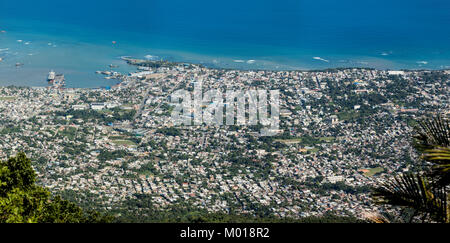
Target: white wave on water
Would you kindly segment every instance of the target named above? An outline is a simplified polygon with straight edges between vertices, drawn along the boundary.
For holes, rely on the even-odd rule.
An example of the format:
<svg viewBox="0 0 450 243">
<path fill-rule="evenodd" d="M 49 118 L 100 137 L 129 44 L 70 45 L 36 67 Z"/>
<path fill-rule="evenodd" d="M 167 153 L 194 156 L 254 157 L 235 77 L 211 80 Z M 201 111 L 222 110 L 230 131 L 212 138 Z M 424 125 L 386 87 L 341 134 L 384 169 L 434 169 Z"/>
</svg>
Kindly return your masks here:
<svg viewBox="0 0 450 243">
<path fill-rule="evenodd" d="M 5 49 L 0 49 L 0 53 L 1 52 L 9 51 L 9 48 L 3 48 Z"/>
<path fill-rule="evenodd" d="M 380 54 L 382 56 L 388 56 L 393 54 L 393 51 L 385 51 Z"/>
<path fill-rule="evenodd" d="M 237 59 L 239 60 L 233 60 L 233 62 L 238 63 L 242 63 L 253 64 L 257 61 L 255 60 L 249 60 L 245 61 L 247 60 L 243 60 Z"/>
<path fill-rule="evenodd" d="M 426 61 L 418 61 L 415 63 L 423 65 L 427 65 L 429 63 Z"/>
<path fill-rule="evenodd" d="M 320 57 L 313 57 L 313 59 L 318 60 L 329 63 L 331 61 L 322 58 Z"/>
<path fill-rule="evenodd" d="M 147 55 L 143 57 L 148 60 L 156 60 L 160 58 L 157 56 L 151 55 Z"/>
</svg>

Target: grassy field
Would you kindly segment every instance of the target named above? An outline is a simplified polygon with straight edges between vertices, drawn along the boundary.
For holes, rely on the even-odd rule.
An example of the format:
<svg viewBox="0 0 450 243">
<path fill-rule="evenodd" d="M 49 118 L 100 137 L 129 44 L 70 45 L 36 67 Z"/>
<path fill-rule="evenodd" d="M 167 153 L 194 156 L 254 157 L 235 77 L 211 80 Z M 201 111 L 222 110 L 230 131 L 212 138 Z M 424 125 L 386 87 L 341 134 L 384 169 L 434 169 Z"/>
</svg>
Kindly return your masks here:
<svg viewBox="0 0 450 243">
<path fill-rule="evenodd" d="M 116 136 L 110 136 L 109 139 L 112 140 L 127 140 L 125 139 L 126 137 L 127 136 L 118 135 Z"/>
<path fill-rule="evenodd" d="M 117 145 L 133 146 L 135 146 L 137 145 L 133 142 L 129 140 L 112 140 L 113 143 Z"/>
<path fill-rule="evenodd" d="M 302 143 L 302 138 L 295 138 L 291 139 L 277 139 L 273 141 L 278 142 L 286 144 L 295 144 Z M 315 138 L 321 141 L 317 143 L 323 142 L 328 143 L 335 141 L 335 137 L 318 137 L 320 138 Z"/>
<path fill-rule="evenodd" d="M 316 153 L 320 151 L 320 149 L 318 148 L 314 148 L 307 151 L 311 153 Z"/>
<path fill-rule="evenodd" d="M 384 168 L 378 167 L 376 168 L 367 169 L 369 170 L 369 171 L 363 174 L 366 176 L 371 177 L 375 175 L 384 171 Z"/>
<path fill-rule="evenodd" d="M 301 143 L 302 139 L 300 138 L 296 138 L 294 139 L 276 139 L 275 142 L 278 142 L 286 144 L 296 144 Z"/>
<path fill-rule="evenodd" d="M 337 115 L 340 121 L 341 120 L 349 120 L 354 119 L 359 117 L 359 114 L 357 112 L 353 111 L 343 111 L 345 112 L 341 112 L 337 114 Z"/>
<path fill-rule="evenodd" d="M 16 97 L 10 96 L 0 96 L 0 101 L 12 101 L 16 99 Z"/>
<path fill-rule="evenodd" d="M 335 139 L 335 137 L 320 137 L 319 139 L 324 142 L 328 142 L 326 143 L 333 142 Z"/>
</svg>

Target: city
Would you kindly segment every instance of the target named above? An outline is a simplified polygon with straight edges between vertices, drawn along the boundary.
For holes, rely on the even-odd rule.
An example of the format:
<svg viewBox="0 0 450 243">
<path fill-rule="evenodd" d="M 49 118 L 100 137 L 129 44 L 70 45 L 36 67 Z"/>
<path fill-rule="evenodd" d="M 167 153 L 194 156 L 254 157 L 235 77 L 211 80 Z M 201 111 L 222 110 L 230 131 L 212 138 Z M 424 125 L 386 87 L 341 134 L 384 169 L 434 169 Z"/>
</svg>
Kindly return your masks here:
<svg viewBox="0 0 450 243">
<path fill-rule="evenodd" d="M 420 159 L 412 146 L 411 135 L 418 119 L 431 114 L 450 115 L 450 71 L 440 70 L 389 71 L 364 68 L 346 68 L 315 71 L 256 71 L 210 68 L 195 64 L 127 59 L 128 64 L 137 66 L 137 71 L 128 75 L 115 73 L 113 78 L 122 79 L 118 85 L 108 89 L 64 88 L 52 86 L 35 88 L 10 86 L 0 88 L 1 129 L 0 156 L 2 161 L 22 151 L 33 160 L 33 166 L 38 174 L 38 183 L 54 193 L 88 208 L 120 215 L 127 210 L 126 203 L 146 196 L 154 209 L 165 210 L 172 206 L 197 208 L 213 212 L 258 215 L 270 215 L 280 218 L 299 218 L 324 215 L 328 213 L 365 219 L 367 215 L 382 214 L 399 215 L 398 209 L 373 204 L 370 194 L 371 189 L 394 174 L 412 172 Z M 205 90 L 280 90 L 280 134 L 270 137 L 259 136 L 261 125 L 243 126 L 217 126 L 204 124 L 199 126 L 175 126 L 171 117 L 174 107 L 169 96 L 178 89 L 192 90 L 200 79 Z"/>
</svg>

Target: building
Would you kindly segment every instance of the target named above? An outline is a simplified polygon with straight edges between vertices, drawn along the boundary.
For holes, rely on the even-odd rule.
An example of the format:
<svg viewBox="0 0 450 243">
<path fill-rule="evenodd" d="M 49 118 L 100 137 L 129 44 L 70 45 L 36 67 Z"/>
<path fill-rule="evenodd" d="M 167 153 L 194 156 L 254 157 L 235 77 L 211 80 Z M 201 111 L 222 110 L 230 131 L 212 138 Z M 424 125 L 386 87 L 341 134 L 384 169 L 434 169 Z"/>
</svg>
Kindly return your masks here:
<svg viewBox="0 0 450 243">
<path fill-rule="evenodd" d="M 91 105 L 91 109 L 96 110 L 101 110 L 105 108 L 107 106 L 103 103 L 92 103 Z"/>
</svg>

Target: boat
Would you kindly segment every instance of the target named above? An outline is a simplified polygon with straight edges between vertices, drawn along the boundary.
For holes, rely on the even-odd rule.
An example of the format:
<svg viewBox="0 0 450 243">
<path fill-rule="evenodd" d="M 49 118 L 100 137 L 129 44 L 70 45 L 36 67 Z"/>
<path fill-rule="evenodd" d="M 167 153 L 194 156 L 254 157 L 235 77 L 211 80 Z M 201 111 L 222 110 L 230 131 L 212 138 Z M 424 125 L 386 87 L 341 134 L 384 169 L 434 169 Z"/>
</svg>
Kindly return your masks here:
<svg viewBox="0 0 450 243">
<path fill-rule="evenodd" d="M 49 72 L 47 80 L 47 81 L 51 82 L 49 81 L 54 81 L 56 76 L 56 74 L 53 70 Z"/>
<path fill-rule="evenodd" d="M 50 71 L 48 75 L 47 80 L 50 85 L 55 88 L 63 88 L 65 85 L 65 78 L 64 74 L 56 74 L 53 70 L 51 71 Z"/>
</svg>

